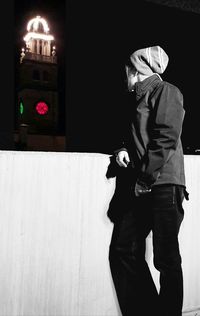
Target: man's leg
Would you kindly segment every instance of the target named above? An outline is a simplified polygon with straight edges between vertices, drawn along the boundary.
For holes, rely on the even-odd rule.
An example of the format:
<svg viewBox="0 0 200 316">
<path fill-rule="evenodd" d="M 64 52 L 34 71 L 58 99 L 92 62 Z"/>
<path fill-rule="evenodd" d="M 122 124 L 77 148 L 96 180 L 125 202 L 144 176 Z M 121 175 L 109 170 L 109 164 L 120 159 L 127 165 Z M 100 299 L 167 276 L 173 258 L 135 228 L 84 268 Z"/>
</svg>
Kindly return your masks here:
<svg viewBox="0 0 200 316">
<path fill-rule="evenodd" d="M 153 227 L 154 266 L 160 271 L 160 290 L 159 297 L 161 309 L 161 314 L 164 316 L 182 316 L 183 294 L 183 279 L 181 263 L 181 258 L 179 250 L 178 234 L 179 232 L 180 226 L 184 216 L 184 212 L 182 206 L 183 197 L 184 195 L 182 187 L 178 186 L 171 185 L 167 186 L 162 186 L 154 187 L 152 191 L 152 198 L 154 218 Z"/>
<path fill-rule="evenodd" d="M 110 248 L 109 258 L 111 271 L 121 311 L 123 316 L 144 316 L 151 314 L 157 316 L 156 311 L 158 298 L 158 294 L 145 258 L 145 240 L 151 229 L 151 215 L 146 208 L 146 203 L 142 204 L 139 204 L 133 211 L 126 214 L 124 216 L 119 222 L 114 225 L 114 228 Z M 137 198 L 137 202 L 142 200 Z"/>
</svg>

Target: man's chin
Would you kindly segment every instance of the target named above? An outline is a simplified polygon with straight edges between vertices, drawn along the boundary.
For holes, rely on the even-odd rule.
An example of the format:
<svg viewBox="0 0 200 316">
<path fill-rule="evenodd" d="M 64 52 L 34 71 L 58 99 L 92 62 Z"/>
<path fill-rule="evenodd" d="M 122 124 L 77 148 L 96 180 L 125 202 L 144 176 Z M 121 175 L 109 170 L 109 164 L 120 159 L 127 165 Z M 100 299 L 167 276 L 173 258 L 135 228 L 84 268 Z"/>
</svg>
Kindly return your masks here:
<svg viewBox="0 0 200 316">
<path fill-rule="evenodd" d="M 129 92 L 133 92 L 134 90 L 134 86 L 129 86 L 128 89 Z"/>
</svg>

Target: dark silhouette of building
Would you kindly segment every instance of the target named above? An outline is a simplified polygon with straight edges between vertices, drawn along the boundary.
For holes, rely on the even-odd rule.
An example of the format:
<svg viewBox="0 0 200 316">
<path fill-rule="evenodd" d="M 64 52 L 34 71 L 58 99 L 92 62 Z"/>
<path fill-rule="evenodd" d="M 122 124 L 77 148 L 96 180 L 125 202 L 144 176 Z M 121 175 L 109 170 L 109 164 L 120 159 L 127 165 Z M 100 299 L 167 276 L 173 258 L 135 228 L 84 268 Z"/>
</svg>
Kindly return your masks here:
<svg viewBox="0 0 200 316">
<path fill-rule="evenodd" d="M 57 135 L 58 129 L 59 102 L 58 93 L 58 71 L 56 51 L 54 38 L 49 32 L 49 27 L 47 22 L 42 16 L 37 16 L 30 20 L 27 25 L 27 33 L 24 37 L 25 45 L 22 49 L 18 67 L 17 98 L 17 113 L 16 117 L 17 121 L 16 128 L 18 132 L 15 138 L 16 146 L 18 149 L 37 150 L 53 150 L 57 151 L 64 150 L 64 138 Z"/>
</svg>

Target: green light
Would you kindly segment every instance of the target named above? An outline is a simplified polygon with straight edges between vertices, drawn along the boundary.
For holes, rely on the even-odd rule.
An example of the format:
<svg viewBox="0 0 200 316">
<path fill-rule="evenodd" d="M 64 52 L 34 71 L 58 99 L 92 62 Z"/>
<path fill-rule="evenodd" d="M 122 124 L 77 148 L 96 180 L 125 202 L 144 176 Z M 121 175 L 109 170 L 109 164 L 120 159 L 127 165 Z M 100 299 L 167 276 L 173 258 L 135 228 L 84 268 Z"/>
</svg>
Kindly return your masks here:
<svg viewBox="0 0 200 316">
<path fill-rule="evenodd" d="M 20 111 L 21 116 L 22 115 L 24 111 L 24 106 L 21 100 L 20 102 L 20 106 L 19 104 L 20 110 L 19 108 Z"/>
</svg>

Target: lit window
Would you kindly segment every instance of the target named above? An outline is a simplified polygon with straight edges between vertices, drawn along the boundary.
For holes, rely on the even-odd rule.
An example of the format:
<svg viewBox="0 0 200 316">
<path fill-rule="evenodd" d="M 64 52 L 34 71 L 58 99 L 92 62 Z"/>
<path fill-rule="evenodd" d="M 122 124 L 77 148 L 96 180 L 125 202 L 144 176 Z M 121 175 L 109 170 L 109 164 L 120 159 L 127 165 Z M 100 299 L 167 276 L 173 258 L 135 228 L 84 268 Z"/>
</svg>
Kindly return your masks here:
<svg viewBox="0 0 200 316">
<path fill-rule="evenodd" d="M 40 74 L 38 70 L 33 70 L 33 76 L 32 74 L 33 80 L 40 80 Z"/>
<path fill-rule="evenodd" d="M 43 74 L 43 80 L 47 82 L 48 80 L 49 82 L 49 73 L 46 71 L 44 71 Z"/>
</svg>

